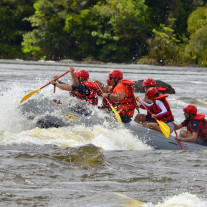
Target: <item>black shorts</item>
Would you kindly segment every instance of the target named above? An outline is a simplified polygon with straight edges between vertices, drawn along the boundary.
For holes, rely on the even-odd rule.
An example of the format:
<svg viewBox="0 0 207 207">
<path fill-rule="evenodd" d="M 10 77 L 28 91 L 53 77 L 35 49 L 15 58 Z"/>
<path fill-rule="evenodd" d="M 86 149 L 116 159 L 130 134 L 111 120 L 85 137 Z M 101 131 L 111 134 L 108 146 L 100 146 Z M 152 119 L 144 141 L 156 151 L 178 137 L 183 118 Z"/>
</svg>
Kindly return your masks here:
<svg viewBox="0 0 207 207">
<path fill-rule="evenodd" d="M 122 121 L 124 123 L 128 123 L 132 121 L 132 116 L 128 116 L 121 113 L 119 113 Z"/>
<path fill-rule="evenodd" d="M 146 116 L 146 122 L 157 122 L 154 118 L 150 117 L 152 116 L 148 114 Z"/>
</svg>

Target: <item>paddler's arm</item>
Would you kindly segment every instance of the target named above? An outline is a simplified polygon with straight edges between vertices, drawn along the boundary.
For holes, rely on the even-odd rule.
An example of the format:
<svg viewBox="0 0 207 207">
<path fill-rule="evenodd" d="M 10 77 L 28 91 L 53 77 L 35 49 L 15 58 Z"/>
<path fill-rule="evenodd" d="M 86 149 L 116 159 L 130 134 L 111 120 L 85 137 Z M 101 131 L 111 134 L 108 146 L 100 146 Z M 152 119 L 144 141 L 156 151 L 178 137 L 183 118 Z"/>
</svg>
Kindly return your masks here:
<svg viewBox="0 0 207 207">
<path fill-rule="evenodd" d="M 104 98 L 106 98 L 116 100 L 123 100 L 125 97 L 125 93 L 124 92 L 120 92 L 116 94 L 103 93 L 102 96 Z"/>
<path fill-rule="evenodd" d="M 72 86 L 65 84 L 56 83 L 54 80 L 51 80 L 50 83 L 51 84 L 63 90 L 72 91 Z"/>
<path fill-rule="evenodd" d="M 154 117 L 152 114 L 153 119 L 155 117 L 159 119 L 161 118 L 168 112 L 167 109 L 163 103 L 164 102 L 159 101 L 161 100 L 156 100 L 155 102 L 157 106 L 161 109 L 161 112 L 157 114 L 154 114 Z"/>
<path fill-rule="evenodd" d="M 173 123 L 175 130 L 177 130 L 183 127 L 184 126 L 180 123 L 181 124 L 175 124 L 173 121 Z"/>
<path fill-rule="evenodd" d="M 71 75 L 73 84 L 75 85 L 79 84 L 79 81 L 77 77 L 75 76 L 74 71 L 75 71 L 73 67 L 71 67 L 70 70 Z"/>
<path fill-rule="evenodd" d="M 99 85 L 99 87 L 104 91 L 102 92 L 106 93 L 110 92 L 111 86 L 106 85 L 96 79 L 93 79 L 95 83 Z"/>
<path fill-rule="evenodd" d="M 192 136 L 185 138 L 180 136 L 176 136 L 178 137 L 176 138 L 182 141 L 191 142 L 196 142 L 197 141 L 197 137 L 198 135 L 195 131 L 194 133 L 193 131 Z"/>
<path fill-rule="evenodd" d="M 198 132 L 194 132 L 193 131 L 192 136 L 185 138 L 186 137 L 177 136 L 176 138 L 182 141 L 192 142 L 196 142 L 198 134 L 196 133 Z M 176 130 L 182 128 L 183 127 L 182 123 L 178 124 L 175 124 L 173 121 L 174 127 Z"/>
</svg>

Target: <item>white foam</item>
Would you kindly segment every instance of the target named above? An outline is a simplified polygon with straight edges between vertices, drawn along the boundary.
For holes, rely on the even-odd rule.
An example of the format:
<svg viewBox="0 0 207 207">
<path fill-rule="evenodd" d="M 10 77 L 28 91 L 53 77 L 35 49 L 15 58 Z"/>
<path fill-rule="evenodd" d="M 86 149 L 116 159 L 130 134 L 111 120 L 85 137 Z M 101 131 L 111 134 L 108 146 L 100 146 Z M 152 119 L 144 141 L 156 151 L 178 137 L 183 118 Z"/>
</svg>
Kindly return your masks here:
<svg viewBox="0 0 207 207">
<path fill-rule="evenodd" d="M 147 203 L 142 207 L 206 207 L 207 205 L 207 200 L 202 199 L 194 195 L 186 192 L 184 193 L 167 198 L 161 203 L 155 204 L 155 205 L 151 203 Z"/>
<path fill-rule="evenodd" d="M 75 147 L 85 145 L 91 143 L 98 147 L 100 147 L 105 150 L 141 150 L 152 149 L 146 145 L 139 141 L 137 137 L 133 136 L 129 130 L 123 128 L 117 129 L 113 129 L 105 128 L 104 126 L 96 125 L 92 127 L 87 127 L 78 125 L 80 126 L 58 128 L 54 128 L 44 129 L 36 128 L 29 130 L 23 131 L 18 133 L 16 132 L 2 132 L 0 142 L 0 144 L 21 144 L 19 143 L 26 144 L 49 144 L 62 146 L 67 147 Z"/>
<path fill-rule="evenodd" d="M 91 142 L 97 146 L 101 147 L 106 150 L 137 150 L 150 149 L 150 147 L 142 143 L 137 137 L 133 136 L 130 130 L 123 128 L 114 129 L 104 128 L 101 126 L 94 126 L 94 133 L 95 135 L 93 140 Z"/>
</svg>

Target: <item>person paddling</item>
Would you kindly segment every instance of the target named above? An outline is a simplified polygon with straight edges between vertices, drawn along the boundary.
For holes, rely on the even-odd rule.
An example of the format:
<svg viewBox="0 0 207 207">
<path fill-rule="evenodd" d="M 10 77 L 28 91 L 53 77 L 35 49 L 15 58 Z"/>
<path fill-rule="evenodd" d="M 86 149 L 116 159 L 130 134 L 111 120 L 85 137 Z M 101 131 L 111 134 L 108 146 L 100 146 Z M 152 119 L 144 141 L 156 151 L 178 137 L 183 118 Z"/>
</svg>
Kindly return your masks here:
<svg viewBox="0 0 207 207">
<path fill-rule="evenodd" d="M 198 144 L 207 146 L 207 120 L 205 119 L 205 115 L 201 113 L 198 114 L 197 111 L 197 107 L 194 105 L 191 104 L 184 107 L 183 110 L 185 118 L 185 119 L 182 123 L 178 124 L 174 124 L 175 129 L 179 129 L 185 127 L 187 127 L 187 130 L 181 130 L 177 139 L 188 142 L 194 142 Z"/>
<path fill-rule="evenodd" d="M 123 73 L 119 70 L 114 70 L 110 72 L 108 77 L 110 81 L 110 85 L 112 86 L 112 89 L 109 90 L 108 93 L 103 93 L 102 96 L 103 98 L 107 98 L 114 107 L 118 112 L 121 118 L 122 122 L 127 123 L 129 123 L 131 121 L 134 114 L 134 110 L 136 105 L 136 101 L 135 99 L 133 90 L 132 85 L 134 85 L 136 83 L 130 80 L 122 80 L 123 78 Z"/>
<path fill-rule="evenodd" d="M 93 105 L 97 105 L 98 104 L 97 85 L 92 82 L 88 81 L 89 77 L 89 74 L 87 70 L 81 69 L 74 71 L 72 68 L 71 72 L 72 80 L 73 80 L 73 84 L 71 85 L 66 84 L 62 82 L 56 82 L 53 80 L 50 81 L 50 84 L 54 85 L 54 86 L 59 88 L 63 90 L 69 91 L 70 95 L 86 102 Z"/>
<path fill-rule="evenodd" d="M 160 127 L 156 120 L 157 118 L 157 120 L 165 122 L 170 129 L 170 133 L 172 133 L 174 129 L 174 125 L 173 124 L 174 118 L 171 111 L 169 104 L 166 99 L 169 96 L 166 94 L 160 94 L 156 88 L 154 87 L 152 87 L 148 89 L 146 93 L 146 98 L 150 100 L 151 104 L 147 103 L 148 102 L 141 101 L 149 110 L 152 114 L 153 115 L 147 114 L 149 115 L 141 114 L 137 114 L 134 120 L 136 122 L 140 124 L 144 127 L 152 129 L 159 131 L 161 131 Z"/>
<path fill-rule="evenodd" d="M 151 104 L 153 103 L 153 100 L 147 98 L 146 93 L 147 90 L 152 87 L 156 88 L 159 91 L 157 92 L 163 93 L 168 89 L 164 88 L 156 87 L 156 81 L 152 78 L 146 78 L 143 82 L 142 84 L 144 88 L 145 92 L 145 96 L 143 100 L 145 102 Z M 150 121 L 151 117 L 150 113 L 148 111 L 146 117 L 147 121 Z M 137 107 L 136 107 L 138 111 L 139 114 L 139 107 L 143 109 L 146 109 L 141 105 L 137 105 Z M 151 121 L 155 121 L 153 120 L 155 119 L 151 120 Z"/>
<path fill-rule="evenodd" d="M 158 90 L 158 92 L 162 93 L 166 92 L 167 89 L 165 88 L 160 87 L 156 87 L 156 81 L 152 78 L 148 78 L 144 80 L 142 84 L 144 88 L 145 92 L 149 89 L 149 88 L 154 87 Z M 148 103 L 152 103 L 151 100 L 147 99 L 145 94 L 145 98 L 142 100 Z"/>
<path fill-rule="evenodd" d="M 98 83 L 102 90 L 102 91 L 112 93 L 114 88 L 114 87 L 111 86 L 110 80 L 108 77 L 106 81 L 107 85 L 105 85 L 99 81 L 95 80 L 96 83 Z M 102 99 L 102 105 L 101 103 L 100 109 L 109 110 L 110 110 L 110 106 L 108 102 L 107 102 L 105 98 Z M 113 99 L 109 99 L 111 100 L 107 100 L 113 105 L 114 104 L 114 100 Z M 100 91 L 99 95 L 102 96 L 101 92 Z"/>
</svg>

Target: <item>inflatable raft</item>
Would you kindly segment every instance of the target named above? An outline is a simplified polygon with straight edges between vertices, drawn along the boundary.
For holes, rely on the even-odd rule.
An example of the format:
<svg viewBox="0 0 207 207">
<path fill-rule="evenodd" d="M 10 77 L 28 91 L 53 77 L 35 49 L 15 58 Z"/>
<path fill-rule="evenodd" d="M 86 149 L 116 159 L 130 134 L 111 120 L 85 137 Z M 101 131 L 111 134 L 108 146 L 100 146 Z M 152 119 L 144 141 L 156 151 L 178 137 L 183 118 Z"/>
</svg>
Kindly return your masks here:
<svg viewBox="0 0 207 207">
<path fill-rule="evenodd" d="M 105 121 L 109 122 L 111 127 L 116 127 L 121 123 L 116 123 L 114 117 L 101 110 L 96 107 L 87 105 L 83 106 L 84 103 L 77 103 L 77 100 L 73 100 L 68 103 L 61 104 L 56 101 L 52 101 L 47 99 L 48 98 L 44 98 L 40 100 L 32 99 L 27 101 L 20 105 L 20 109 L 21 113 L 25 116 L 27 120 L 34 122 L 36 127 L 44 128 L 55 127 L 64 127 L 71 126 L 79 124 L 83 124 L 87 126 L 91 126 L 95 124 L 99 124 L 102 125 Z M 173 133 L 168 139 L 160 132 L 142 127 L 142 126 L 134 122 L 132 122 L 128 124 L 123 124 L 123 126 L 130 130 L 132 133 L 145 143 L 155 149 L 164 150 L 181 150 L 181 148 Z M 199 144 L 188 142 L 182 142 L 183 150 L 207 150 L 207 146 L 197 145 Z"/>
</svg>

